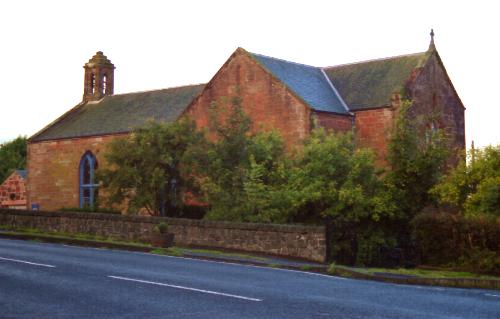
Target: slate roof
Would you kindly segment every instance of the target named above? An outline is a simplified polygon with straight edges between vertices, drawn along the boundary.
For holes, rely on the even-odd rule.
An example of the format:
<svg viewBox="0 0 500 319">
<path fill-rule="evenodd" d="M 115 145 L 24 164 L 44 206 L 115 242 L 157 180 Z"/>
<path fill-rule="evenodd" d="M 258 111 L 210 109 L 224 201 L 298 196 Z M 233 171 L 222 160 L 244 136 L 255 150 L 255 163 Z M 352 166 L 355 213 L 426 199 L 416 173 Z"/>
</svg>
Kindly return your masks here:
<svg viewBox="0 0 500 319">
<path fill-rule="evenodd" d="M 315 110 L 321 111 L 332 112 L 342 114 L 349 114 L 341 98 L 332 87 L 328 79 L 321 68 L 300 64 L 253 53 L 249 54 L 255 59 L 267 70 L 282 82 L 298 96 L 306 102 L 309 106 Z"/>
<path fill-rule="evenodd" d="M 348 115 L 351 111 L 390 105 L 392 93 L 401 91 L 411 76 L 413 70 L 423 65 L 428 56 L 428 52 L 322 68 L 292 62 L 253 53 L 247 53 L 257 62 L 286 86 L 314 110 Z M 176 120 L 190 103 L 202 92 L 205 84 L 200 84 L 159 90 L 106 96 L 98 101 L 82 102 L 31 138 L 34 142 L 48 140 L 130 132 L 134 128 L 143 125 L 149 120 L 169 122 Z"/>
<path fill-rule="evenodd" d="M 348 106 L 350 110 L 358 110 L 389 105 L 392 93 L 401 91 L 410 77 L 414 69 L 421 66 L 425 61 L 427 57 L 427 52 L 413 54 L 381 59 L 323 68 L 325 72 Z"/>
<path fill-rule="evenodd" d="M 149 120 L 168 122 L 175 121 L 185 109 L 202 90 L 205 85 L 201 84 L 158 90 L 106 96 L 98 101 L 93 101 L 80 104 L 62 116 L 43 130 L 32 137 L 31 141 L 38 141 L 119 133 L 129 132 L 134 128 L 143 125 Z"/>
</svg>

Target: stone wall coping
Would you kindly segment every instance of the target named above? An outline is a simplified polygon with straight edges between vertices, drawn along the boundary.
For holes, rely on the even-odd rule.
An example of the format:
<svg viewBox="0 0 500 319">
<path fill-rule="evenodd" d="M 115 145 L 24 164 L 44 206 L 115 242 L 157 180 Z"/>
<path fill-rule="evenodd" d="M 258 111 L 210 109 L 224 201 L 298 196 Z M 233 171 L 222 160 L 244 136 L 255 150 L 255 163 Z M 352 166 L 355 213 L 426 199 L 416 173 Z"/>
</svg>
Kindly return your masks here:
<svg viewBox="0 0 500 319">
<path fill-rule="evenodd" d="M 183 226 L 194 226 L 202 228 L 237 229 L 255 231 L 271 231 L 293 233 L 315 233 L 319 232 L 324 233 L 325 227 L 323 226 L 270 224 L 256 223 L 243 223 L 219 221 L 213 221 L 163 217 L 141 216 L 83 212 L 40 211 L 24 210 L 0 209 L 0 214 L 5 214 L 25 216 L 56 217 L 61 217 L 79 219 L 110 220 L 128 222 L 137 222 L 155 224 L 159 223 L 163 221 L 170 225 Z"/>
</svg>

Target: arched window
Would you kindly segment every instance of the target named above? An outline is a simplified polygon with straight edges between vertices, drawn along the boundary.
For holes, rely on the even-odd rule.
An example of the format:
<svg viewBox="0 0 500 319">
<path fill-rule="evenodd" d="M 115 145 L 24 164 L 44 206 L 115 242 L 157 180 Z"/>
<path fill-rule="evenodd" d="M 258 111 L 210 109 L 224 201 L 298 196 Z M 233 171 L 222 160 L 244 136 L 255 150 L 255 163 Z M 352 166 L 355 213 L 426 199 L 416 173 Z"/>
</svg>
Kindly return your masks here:
<svg viewBox="0 0 500 319">
<path fill-rule="evenodd" d="M 91 75 L 90 88 L 90 93 L 93 94 L 94 94 L 95 90 L 95 84 L 96 80 L 95 78 L 95 74 L 92 73 Z"/>
<path fill-rule="evenodd" d="M 95 180 L 95 172 L 98 168 L 98 164 L 96 159 L 94 155 L 90 152 L 86 152 L 82 157 L 80 162 L 79 171 L 79 182 L 80 208 L 93 208 L 97 202 L 98 194 L 98 185 Z"/>
<path fill-rule="evenodd" d="M 107 76 L 108 75 L 104 74 L 102 80 L 102 82 L 103 92 L 102 92 L 104 95 L 107 94 Z"/>
</svg>

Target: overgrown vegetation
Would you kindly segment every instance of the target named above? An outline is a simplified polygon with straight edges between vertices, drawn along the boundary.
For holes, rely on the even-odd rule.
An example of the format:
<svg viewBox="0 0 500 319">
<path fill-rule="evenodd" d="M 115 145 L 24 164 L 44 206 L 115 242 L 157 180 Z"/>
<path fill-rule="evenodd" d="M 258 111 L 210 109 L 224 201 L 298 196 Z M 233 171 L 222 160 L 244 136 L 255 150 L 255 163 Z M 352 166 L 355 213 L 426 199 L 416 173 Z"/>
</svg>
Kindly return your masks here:
<svg viewBox="0 0 500 319">
<path fill-rule="evenodd" d="M 278 133 L 272 132 L 251 133 L 251 119 L 243 112 L 240 97 L 234 97 L 230 99 L 223 99 L 210 105 L 209 134 L 211 140 L 206 142 L 205 147 L 199 148 L 200 153 L 190 163 L 193 168 L 203 191 L 205 201 L 210 205 L 206 218 L 210 219 L 221 220 L 261 222 L 286 222 L 287 218 L 281 215 L 282 200 L 278 195 L 278 188 L 285 183 L 286 163 L 283 141 Z"/>
<path fill-rule="evenodd" d="M 192 174 L 183 173 L 183 169 L 189 169 L 188 165 L 181 165 L 188 159 L 190 146 L 199 144 L 202 140 L 203 134 L 197 131 L 194 123 L 187 120 L 181 120 L 168 125 L 151 122 L 145 127 L 134 130 L 130 138 L 116 139 L 111 143 L 105 158 L 109 166 L 98 171 L 97 176 L 106 192 L 103 204 L 109 207 L 126 203 L 129 211 L 134 213 L 144 210 L 151 215 L 178 216 L 186 202 L 186 198 L 190 193 L 195 193 L 196 188 Z"/>
<path fill-rule="evenodd" d="M 27 138 L 24 136 L 19 136 L 13 140 L 5 143 L 0 144 L 0 184 L 16 169 L 25 169 L 26 165 L 27 147 Z"/>
<path fill-rule="evenodd" d="M 437 183 L 446 171 L 446 162 L 450 155 L 448 144 L 444 131 L 434 126 L 435 115 L 415 116 L 411 113 L 410 102 L 405 100 L 398 113 L 388 146 L 388 154 L 387 158 L 389 166 L 387 173 L 384 177 L 386 208 L 391 218 L 386 225 L 386 234 L 390 234 L 404 254 L 403 258 L 410 261 L 413 257 L 414 248 L 411 238 L 410 222 L 424 207 L 436 205 L 436 200 L 429 192 Z"/>
<path fill-rule="evenodd" d="M 467 163 L 464 159 L 447 175 L 442 178 L 441 182 L 432 189 L 432 193 L 438 196 L 440 203 L 451 205 L 459 211 L 467 216 L 474 216 L 489 215 L 500 217 L 500 145 L 492 146 L 477 150 L 470 150 L 467 155 Z"/>
<path fill-rule="evenodd" d="M 414 218 L 411 224 L 413 237 L 418 255 L 418 260 L 421 264 L 441 266 L 488 274 L 500 275 L 500 256 L 499 252 L 500 242 L 500 219 L 487 214 L 473 216 L 469 216 L 432 209 L 428 209 Z"/>
<path fill-rule="evenodd" d="M 282 137 L 275 131 L 256 129 L 255 125 L 243 111 L 242 100 L 238 96 L 219 100 L 211 104 L 207 131 L 196 130 L 194 124 L 185 120 L 170 124 L 154 124 L 134 132 L 130 138 L 113 142 L 106 158 L 111 168 L 100 173 L 105 191 L 109 194 L 108 204 L 127 202 L 130 212 L 137 212 L 145 208 L 152 214 L 159 214 L 164 206 L 169 216 L 175 216 L 176 207 L 188 207 L 187 202 L 193 200 L 206 211 L 205 219 L 245 222 L 283 223 L 301 223 L 325 225 L 329 231 L 330 257 L 341 264 L 395 266 L 420 262 L 451 265 L 452 260 L 466 269 L 495 273 L 491 266 L 498 262 L 498 240 L 481 237 L 487 229 L 463 216 L 499 215 L 500 148 L 488 148 L 470 155 L 470 164 L 462 163 L 445 176 L 450 155 L 446 134 L 434 124 L 438 122 L 433 114 L 418 117 L 411 113 L 410 102 L 405 102 L 399 111 L 389 143 L 386 171 L 377 168 L 374 163 L 375 157 L 372 151 L 358 147 L 353 134 L 338 134 L 318 128 L 295 150 L 286 149 Z M 456 206 L 455 215 L 447 215 L 442 219 L 421 212 L 444 204 Z M 445 227 L 440 221 L 459 217 L 461 226 Z M 499 231 L 498 220 L 487 233 Z M 447 239 L 457 237 L 465 239 L 451 242 Z M 451 250 L 453 256 L 445 258 Z"/>
</svg>

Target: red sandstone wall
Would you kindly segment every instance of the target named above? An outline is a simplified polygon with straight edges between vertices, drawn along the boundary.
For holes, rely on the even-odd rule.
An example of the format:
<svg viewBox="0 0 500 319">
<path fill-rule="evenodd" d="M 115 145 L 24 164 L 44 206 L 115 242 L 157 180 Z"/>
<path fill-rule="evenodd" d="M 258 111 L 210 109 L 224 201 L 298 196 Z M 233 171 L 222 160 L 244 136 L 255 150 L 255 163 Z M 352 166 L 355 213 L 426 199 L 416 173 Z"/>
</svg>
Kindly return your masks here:
<svg viewBox="0 0 500 319">
<path fill-rule="evenodd" d="M 387 148 L 388 141 L 390 137 L 394 116 L 394 112 L 392 108 L 379 108 L 370 110 L 358 111 L 355 114 L 356 135 L 359 146 L 372 148 L 375 152 L 377 157 L 376 163 L 383 166 L 386 162 Z"/>
<path fill-rule="evenodd" d="M 235 95 L 238 87 L 243 101 L 243 109 L 252 118 L 254 125 L 253 130 L 264 129 L 277 129 L 282 135 L 288 147 L 292 147 L 308 136 L 311 126 L 311 112 L 309 107 L 292 93 L 280 82 L 267 72 L 242 49 L 238 49 L 229 59 L 207 85 L 205 91 L 190 106 L 184 113 L 196 121 L 198 127 L 206 127 L 208 123 L 208 107 L 212 101 L 218 101 L 222 97 L 230 97 Z"/>
<path fill-rule="evenodd" d="M 26 204 L 26 189 L 25 180 L 21 176 L 14 172 L 0 185 L 0 207 L 14 207 L 25 208 Z"/>
<path fill-rule="evenodd" d="M 107 135 L 109 136 L 80 138 L 51 141 L 47 141 L 28 144 L 28 209 L 34 203 L 38 203 L 41 210 L 54 210 L 66 207 L 79 207 L 79 166 L 82 155 L 87 151 L 91 151 L 96 156 L 100 169 L 105 165 L 103 155 L 106 145 L 115 138 L 121 135 Z"/>
<path fill-rule="evenodd" d="M 316 123 L 318 126 L 323 127 L 329 130 L 332 130 L 336 132 L 344 132 L 342 133 L 348 132 L 352 130 L 353 124 L 353 116 L 347 116 L 330 113 L 322 112 L 315 112 L 314 115 L 316 119 Z"/>
<path fill-rule="evenodd" d="M 433 54 L 423 68 L 410 87 L 410 92 L 413 102 L 410 110 L 412 115 L 431 120 L 440 128 L 444 129 L 450 139 L 451 147 L 455 150 L 455 154 L 460 154 L 465 148 L 465 121 L 464 108 L 436 54 Z M 455 159 L 450 159 L 453 164 L 459 158 L 455 155 Z"/>
</svg>

